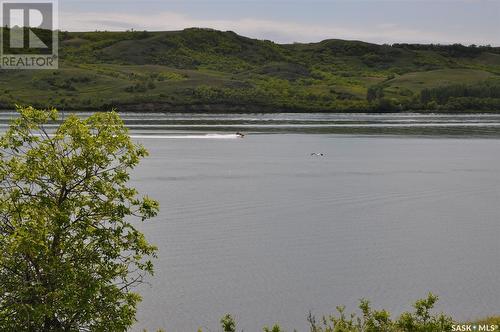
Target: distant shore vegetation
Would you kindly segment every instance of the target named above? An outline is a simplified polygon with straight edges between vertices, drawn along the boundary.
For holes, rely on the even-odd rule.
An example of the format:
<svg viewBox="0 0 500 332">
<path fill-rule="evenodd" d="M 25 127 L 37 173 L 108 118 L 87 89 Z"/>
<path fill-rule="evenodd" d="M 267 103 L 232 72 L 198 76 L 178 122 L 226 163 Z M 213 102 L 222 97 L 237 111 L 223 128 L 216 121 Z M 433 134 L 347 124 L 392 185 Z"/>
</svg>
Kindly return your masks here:
<svg viewBox="0 0 500 332">
<path fill-rule="evenodd" d="M 61 110 L 107 110 L 117 106 L 121 111 L 204 112 L 447 112 L 500 112 L 500 47 L 485 46 L 400 44 L 382 45 L 333 39 L 315 43 L 276 44 L 270 41 L 251 39 L 236 34 L 208 29 L 191 28 L 180 31 L 164 32 L 130 31 L 122 32 L 60 32 L 60 68 L 56 70 L 1 70 L 0 89 L 0 108 L 12 110 L 14 103 L 35 105 L 40 108 L 55 107 Z"/>
</svg>

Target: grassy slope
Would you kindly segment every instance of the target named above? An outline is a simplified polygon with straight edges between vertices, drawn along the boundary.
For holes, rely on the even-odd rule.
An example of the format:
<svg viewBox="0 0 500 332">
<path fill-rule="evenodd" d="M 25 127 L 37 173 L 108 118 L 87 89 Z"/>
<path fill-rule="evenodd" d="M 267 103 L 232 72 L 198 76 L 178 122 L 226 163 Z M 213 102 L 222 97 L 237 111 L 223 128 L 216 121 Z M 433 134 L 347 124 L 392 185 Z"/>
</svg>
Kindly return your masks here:
<svg viewBox="0 0 500 332">
<path fill-rule="evenodd" d="M 123 110 L 184 110 L 255 111 L 259 110 L 324 111 L 360 111 L 374 108 L 366 100 L 367 88 L 374 85 L 383 86 L 386 97 L 394 104 L 409 105 L 417 104 L 418 96 L 422 89 L 460 83 L 471 84 L 487 81 L 500 81 L 500 52 L 499 48 L 454 50 L 450 48 L 377 45 L 354 41 L 331 40 L 310 44 L 279 45 L 271 42 L 251 39 L 233 33 L 201 29 L 188 29 L 174 32 L 109 32 L 61 33 L 61 68 L 56 71 L 0 71 L 0 105 L 7 107 L 15 103 L 33 104 L 44 107 L 91 109 L 117 106 Z"/>
</svg>

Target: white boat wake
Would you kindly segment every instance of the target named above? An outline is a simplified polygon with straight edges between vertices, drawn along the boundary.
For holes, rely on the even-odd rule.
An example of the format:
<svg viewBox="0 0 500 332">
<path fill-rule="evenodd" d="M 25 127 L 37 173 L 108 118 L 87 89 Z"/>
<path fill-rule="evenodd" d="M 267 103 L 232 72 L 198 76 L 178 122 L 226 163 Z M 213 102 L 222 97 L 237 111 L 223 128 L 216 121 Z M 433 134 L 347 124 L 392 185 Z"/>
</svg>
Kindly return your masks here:
<svg viewBox="0 0 500 332">
<path fill-rule="evenodd" d="M 240 138 L 240 136 L 236 134 L 205 134 L 201 135 L 131 135 L 131 138 L 138 139 L 236 139 Z"/>
</svg>

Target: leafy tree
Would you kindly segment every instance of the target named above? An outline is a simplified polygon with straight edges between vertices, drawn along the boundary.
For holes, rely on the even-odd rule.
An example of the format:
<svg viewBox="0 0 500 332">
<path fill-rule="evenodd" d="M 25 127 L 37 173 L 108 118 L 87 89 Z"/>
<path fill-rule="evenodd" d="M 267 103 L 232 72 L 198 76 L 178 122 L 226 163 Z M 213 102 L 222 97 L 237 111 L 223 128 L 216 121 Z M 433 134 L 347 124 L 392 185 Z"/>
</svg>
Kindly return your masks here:
<svg viewBox="0 0 500 332">
<path fill-rule="evenodd" d="M 143 221 L 157 215 L 158 203 L 147 197 L 140 197 L 135 189 L 128 187 L 129 173 L 147 153 L 143 147 L 132 142 L 122 121 L 116 113 L 97 113 L 84 120 L 71 115 L 54 130 L 49 131 L 46 125 L 57 120 L 57 110 L 41 111 L 30 107 L 24 108 L 18 107 L 19 116 L 0 139 L 0 261 L 0 331 L 124 331 L 133 324 L 140 296 L 132 290 L 142 282 L 145 275 L 154 273 L 151 258 L 155 256 L 156 248 L 147 242 L 143 234 L 137 230 L 133 221 L 135 216 Z"/>
<path fill-rule="evenodd" d="M 403 332 L 432 332 L 451 331 L 453 322 L 451 318 L 443 314 L 432 315 L 431 311 L 439 298 L 431 293 L 429 293 L 427 298 L 419 300 L 414 304 L 415 312 L 413 313 L 403 313 L 396 323 L 398 327 L 400 327 Z"/>
<path fill-rule="evenodd" d="M 273 328 L 270 328 L 266 326 L 263 328 L 263 332 L 284 332 L 278 324 L 276 324 L 271 327 Z"/>
<path fill-rule="evenodd" d="M 221 326 L 224 332 L 236 332 L 236 322 L 232 316 L 233 315 L 227 314 L 220 319 Z"/>
<path fill-rule="evenodd" d="M 398 106 L 394 104 L 393 100 L 385 98 L 382 98 L 378 100 L 373 109 L 380 112 L 393 112 L 398 111 Z"/>
</svg>

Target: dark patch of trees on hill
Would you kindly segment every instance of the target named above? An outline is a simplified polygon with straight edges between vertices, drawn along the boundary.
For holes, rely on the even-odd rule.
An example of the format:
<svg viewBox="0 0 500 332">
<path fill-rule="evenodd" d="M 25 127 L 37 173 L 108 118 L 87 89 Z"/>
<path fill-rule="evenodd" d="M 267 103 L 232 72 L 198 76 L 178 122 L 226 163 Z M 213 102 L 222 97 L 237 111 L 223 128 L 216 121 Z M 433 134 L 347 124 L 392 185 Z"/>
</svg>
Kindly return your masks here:
<svg viewBox="0 0 500 332">
<path fill-rule="evenodd" d="M 467 46 L 460 44 L 445 45 L 437 44 L 417 44 L 397 43 L 392 45 L 393 47 L 403 49 L 414 51 L 430 51 L 437 52 L 441 54 L 453 57 L 475 57 L 485 52 L 492 53 L 500 54 L 500 47 L 493 47 L 489 45 L 484 46 L 480 46 L 474 45 Z"/>
<path fill-rule="evenodd" d="M 369 103 L 369 110 L 371 111 L 383 113 L 392 112 L 399 112 L 404 110 L 404 105 L 393 100 L 385 97 L 384 87 L 381 85 L 377 85 L 368 88 L 367 93 L 367 100 Z"/>
<path fill-rule="evenodd" d="M 400 50 L 396 48 L 396 49 L 387 44 L 381 45 L 357 41 L 333 40 L 327 40 L 317 44 L 319 48 L 330 51 L 338 55 L 357 56 L 362 56 L 366 54 L 376 54 L 382 56 L 397 56 L 401 54 Z"/>
<path fill-rule="evenodd" d="M 481 110 L 485 111 L 500 110 L 500 82 L 482 82 L 475 85 L 456 84 L 452 85 L 433 88 L 427 88 L 422 90 L 420 94 L 420 103 L 426 108 L 430 109 L 463 110 Z"/>
<path fill-rule="evenodd" d="M 472 85 L 458 84 L 422 90 L 421 95 L 421 99 L 422 103 L 427 103 L 431 101 L 435 101 L 439 104 L 446 104 L 450 98 L 457 97 L 493 98 L 500 98 L 500 83 L 483 82 L 476 85 Z"/>
</svg>

